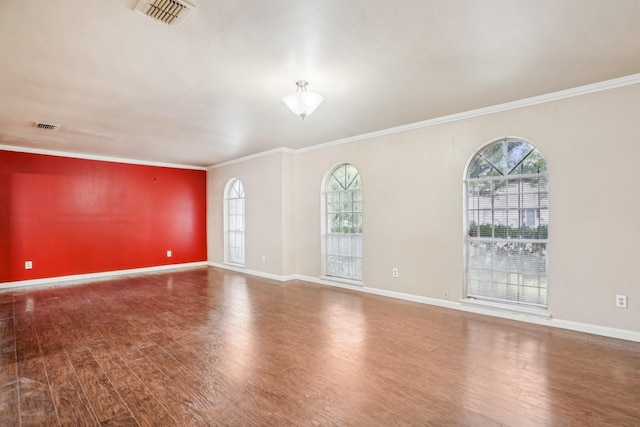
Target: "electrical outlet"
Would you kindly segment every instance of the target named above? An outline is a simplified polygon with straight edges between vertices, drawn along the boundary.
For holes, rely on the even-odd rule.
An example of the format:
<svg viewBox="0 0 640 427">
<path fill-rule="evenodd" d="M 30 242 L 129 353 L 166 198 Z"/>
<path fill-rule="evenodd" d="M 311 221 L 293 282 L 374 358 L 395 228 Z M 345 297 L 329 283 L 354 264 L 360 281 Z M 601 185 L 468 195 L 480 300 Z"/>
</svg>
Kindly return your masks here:
<svg viewBox="0 0 640 427">
<path fill-rule="evenodd" d="M 398 268 L 392 268 L 392 277 L 394 278 L 398 278 L 399 276 L 399 272 Z"/>
<path fill-rule="evenodd" d="M 627 308 L 627 296 L 625 295 L 616 295 L 616 307 L 619 308 Z"/>
<path fill-rule="evenodd" d="M 172 252 L 171 250 L 167 250 L 166 254 L 168 258 L 169 257 L 172 257 Z"/>
<path fill-rule="evenodd" d="M 262 263 L 266 262 L 266 257 L 267 256 L 263 255 L 261 257 L 261 262 L 264 262 Z"/>
<path fill-rule="evenodd" d="M 33 268 L 32 261 L 25 261 L 25 269 L 28 270 L 32 269 Z"/>
</svg>

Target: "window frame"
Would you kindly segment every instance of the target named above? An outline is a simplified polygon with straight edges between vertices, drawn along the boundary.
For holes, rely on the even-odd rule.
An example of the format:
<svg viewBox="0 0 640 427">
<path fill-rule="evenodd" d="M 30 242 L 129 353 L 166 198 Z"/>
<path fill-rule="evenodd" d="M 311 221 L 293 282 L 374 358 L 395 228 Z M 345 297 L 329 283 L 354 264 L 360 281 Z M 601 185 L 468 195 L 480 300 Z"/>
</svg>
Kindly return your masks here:
<svg viewBox="0 0 640 427">
<path fill-rule="evenodd" d="M 360 172 L 352 163 L 341 163 L 330 169 L 325 178 L 322 188 L 322 265 L 323 275 L 332 280 L 343 281 L 350 284 L 361 285 L 363 278 L 363 230 L 362 185 Z M 344 215 L 351 216 L 351 221 L 355 220 L 355 227 L 360 232 L 332 232 L 332 226 L 330 218 L 333 214 L 340 218 Z M 335 175 L 340 168 L 351 168 L 355 173 L 345 189 L 341 182 L 342 190 L 331 190 L 330 186 L 333 179 L 339 182 Z M 342 253 L 333 251 L 338 247 L 348 240 L 349 254 Z M 344 274 L 335 269 L 336 265 L 335 260 L 339 265 L 347 269 L 350 273 Z M 350 210 L 334 209 L 337 204 L 341 208 L 343 203 L 352 206 Z M 331 200 L 331 194 L 338 194 L 338 201 Z M 344 225 L 353 230 L 354 226 L 352 222 Z M 352 187 L 353 183 L 357 183 L 358 187 Z"/>
<path fill-rule="evenodd" d="M 229 180 L 225 188 L 224 207 L 224 262 L 230 264 L 238 266 L 244 266 L 246 261 L 246 254 L 245 237 L 246 209 L 244 185 L 240 179 L 234 178 Z M 241 212 L 237 213 L 238 207 L 231 205 L 239 205 Z"/>
<path fill-rule="evenodd" d="M 486 303 L 507 305 L 518 310 L 548 310 L 549 186 L 549 176 L 546 158 L 532 143 L 521 138 L 507 137 L 490 142 L 474 153 L 465 170 L 463 185 L 464 197 L 464 296 L 466 300 L 481 301 Z M 495 154 L 499 150 L 493 146 L 503 144 L 503 156 L 509 156 L 508 147 L 509 142 L 523 143 L 531 148 L 514 167 L 506 167 L 510 158 L 502 158 L 504 166 L 502 170 L 492 165 L 497 170 L 488 172 L 485 176 L 470 177 L 472 173 L 480 169 L 476 163 L 484 160 L 490 163 L 483 154 L 488 152 Z M 488 183 L 490 195 L 491 208 L 482 208 L 480 192 L 475 183 Z M 525 174 L 524 162 L 532 153 L 536 153 L 530 160 L 539 163 L 528 163 L 529 167 L 537 164 L 538 172 Z M 479 220 L 481 211 L 491 214 L 491 223 L 488 227 Z M 535 220 L 537 225 L 533 227 L 529 224 L 530 209 L 536 210 Z M 506 200 L 500 200 L 496 208 L 496 199 L 503 196 Z M 510 196 L 518 201 L 515 205 L 509 200 Z M 510 193 L 517 186 L 518 192 Z M 516 171 L 519 166 L 523 173 Z M 497 193 L 503 188 L 502 195 Z M 502 213 L 502 218 L 495 217 Z"/>
</svg>

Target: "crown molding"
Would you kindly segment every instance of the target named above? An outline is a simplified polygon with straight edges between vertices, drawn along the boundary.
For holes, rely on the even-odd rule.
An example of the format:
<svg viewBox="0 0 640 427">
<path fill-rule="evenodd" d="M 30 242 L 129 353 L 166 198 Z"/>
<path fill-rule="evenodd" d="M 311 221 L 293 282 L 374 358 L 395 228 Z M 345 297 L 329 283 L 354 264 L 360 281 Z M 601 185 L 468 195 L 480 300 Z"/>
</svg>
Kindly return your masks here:
<svg viewBox="0 0 640 427">
<path fill-rule="evenodd" d="M 258 153 L 250 155 L 227 161 L 207 167 L 206 169 L 214 169 L 229 166 L 234 164 L 241 163 L 263 157 L 269 156 L 275 154 L 283 154 L 281 153 L 295 154 L 297 150 L 283 147 L 273 149 Z"/>
<path fill-rule="evenodd" d="M 555 92 L 514 101 L 462 112 L 386 129 L 345 138 L 296 150 L 296 154 L 314 151 L 348 143 L 365 140 L 412 130 L 444 124 L 522 108 L 566 99 L 613 89 L 640 83 L 640 73 Z"/>
<path fill-rule="evenodd" d="M 206 167 L 193 166 L 178 164 L 158 162 L 112 157 L 96 155 L 73 153 L 51 150 L 47 150 L 35 148 L 24 147 L 5 145 L 0 145 L 0 151 L 7 151 L 46 155 L 70 158 L 109 162 L 115 163 L 132 164 L 146 166 L 162 167 L 195 170 L 206 170 Z"/>
<path fill-rule="evenodd" d="M 400 133 L 422 128 L 434 126 L 493 114 L 571 98 L 575 97 L 614 89 L 640 83 L 640 73 L 631 75 L 568 89 L 523 99 L 439 117 L 422 121 L 349 137 L 299 149 L 280 148 L 259 153 L 210 166 L 208 169 L 223 167 L 279 152 L 286 152 L 298 154 L 320 150 L 348 143 L 372 139 L 388 135 Z"/>
</svg>

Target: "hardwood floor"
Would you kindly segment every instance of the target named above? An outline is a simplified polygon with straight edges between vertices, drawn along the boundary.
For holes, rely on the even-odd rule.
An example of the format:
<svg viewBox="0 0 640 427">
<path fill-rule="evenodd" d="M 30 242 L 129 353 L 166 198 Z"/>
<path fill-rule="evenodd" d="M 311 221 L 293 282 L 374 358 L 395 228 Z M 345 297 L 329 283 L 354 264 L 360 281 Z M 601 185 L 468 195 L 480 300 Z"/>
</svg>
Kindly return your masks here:
<svg viewBox="0 0 640 427">
<path fill-rule="evenodd" d="M 640 344 L 505 320 L 301 282 L 276 282 L 213 268 L 198 269 L 124 278 L 83 285 L 0 294 L 0 425 L 17 426 L 38 425 L 170 426 L 174 425 L 227 426 L 640 426 Z"/>
</svg>

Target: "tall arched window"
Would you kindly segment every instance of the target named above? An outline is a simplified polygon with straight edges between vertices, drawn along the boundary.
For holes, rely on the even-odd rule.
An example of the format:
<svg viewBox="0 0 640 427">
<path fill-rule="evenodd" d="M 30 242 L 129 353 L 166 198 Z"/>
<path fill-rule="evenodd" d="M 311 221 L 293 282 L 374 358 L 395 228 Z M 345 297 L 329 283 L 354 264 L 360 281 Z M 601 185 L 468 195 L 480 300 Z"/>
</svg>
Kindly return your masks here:
<svg viewBox="0 0 640 427">
<path fill-rule="evenodd" d="M 466 186 L 467 224 L 466 247 L 466 297 L 475 299 L 543 308 L 547 308 L 547 261 L 549 206 L 548 177 L 546 160 L 538 150 L 528 142 L 513 138 L 506 138 L 494 142 L 481 149 L 472 160 L 467 171 Z"/>
<path fill-rule="evenodd" d="M 240 180 L 234 179 L 228 183 L 225 198 L 225 208 L 226 212 L 225 219 L 225 261 L 231 263 L 244 265 L 245 261 L 245 208 L 244 191 L 243 186 Z"/>
<path fill-rule="evenodd" d="M 354 280 L 362 280 L 362 192 L 360 176 L 356 168 L 350 164 L 342 164 L 335 168 L 327 179 L 325 189 L 325 210 L 326 214 L 325 221 L 326 240 L 325 245 L 325 275 Z"/>
</svg>

